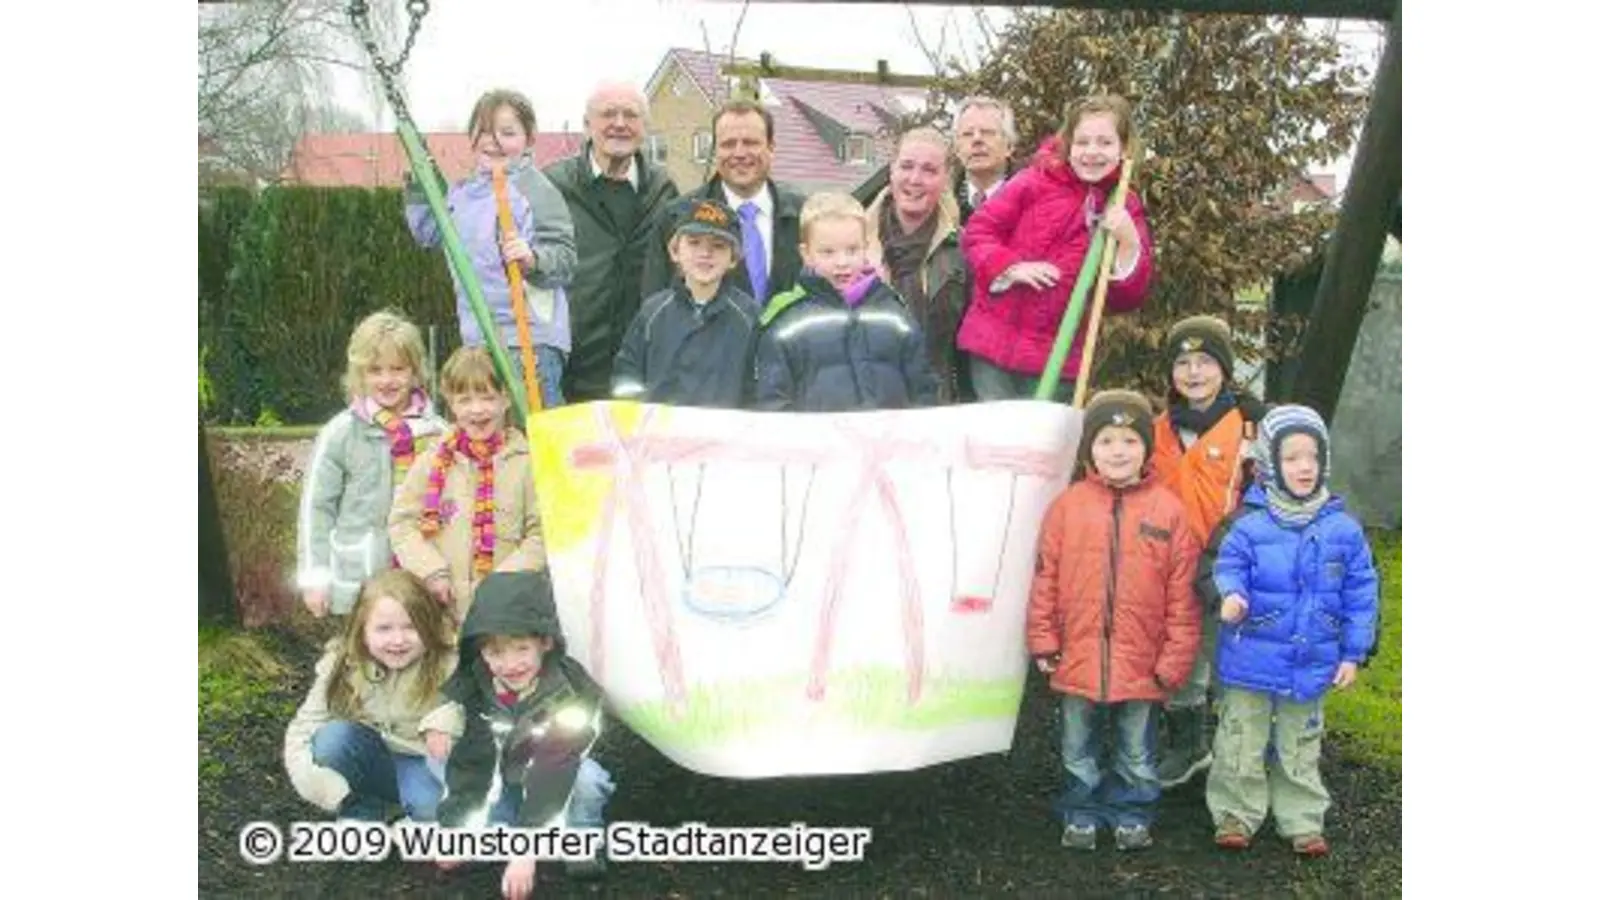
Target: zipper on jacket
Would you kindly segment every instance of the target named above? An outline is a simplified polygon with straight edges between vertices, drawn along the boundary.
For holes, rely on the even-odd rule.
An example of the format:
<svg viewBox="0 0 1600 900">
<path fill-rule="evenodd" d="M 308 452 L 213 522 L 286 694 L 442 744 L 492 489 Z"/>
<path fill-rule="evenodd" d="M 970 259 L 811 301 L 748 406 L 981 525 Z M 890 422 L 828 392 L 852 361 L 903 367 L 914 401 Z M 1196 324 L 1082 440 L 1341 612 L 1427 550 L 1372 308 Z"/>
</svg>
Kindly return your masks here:
<svg viewBox="0 0 1600 900">
<path fill-rule="evenodd" d="M 1313 612 L 1320 612 L 1320 605 L 1316 603 L 1315 580 L 1321 573 L 1321 550 L 1313 522 L 1308 524 L 1302 534 L 1302 540 L 1295 562 L 1295 574 L 1297 591 L 1296 614 L 1294 620 L 1298 644 L 1295 655 L 1297 671 L 1309 656 L 1309 634 L 1311 630 Z M 1308 586 L 1305 575 L 1309 567 L 1313 583 Z M 1291 672 L 1291 687 L 1294 676 Z"/>
<path fill-rule="evenodd" d="M 1107 702 L 1109 693 L 1111 639 L 1114 610 L 1114 597 L 1116 590 L 1116 579 L 1120 540 L 1120 517 L 1122 502 L 1122 495 L 1120 491 L 1114 491 L 1113 495 L 1112 522 L 1110 540 L 1110 552 L 1102 634 L 1102 662 L 1101 703 Z"/>
<path fill-rule="evenodd" d="M 858 330 L 858 309 L 850 308 L 847 313 L 848 321 L 843 332 L 843 342 L 846 368 L 850 371 L 854 393 L 858 405 L 867 401 L 862 392 L 860 380 L 857 372 L 856 361 L 852 358 L 851 347 Z"/>
</svg>

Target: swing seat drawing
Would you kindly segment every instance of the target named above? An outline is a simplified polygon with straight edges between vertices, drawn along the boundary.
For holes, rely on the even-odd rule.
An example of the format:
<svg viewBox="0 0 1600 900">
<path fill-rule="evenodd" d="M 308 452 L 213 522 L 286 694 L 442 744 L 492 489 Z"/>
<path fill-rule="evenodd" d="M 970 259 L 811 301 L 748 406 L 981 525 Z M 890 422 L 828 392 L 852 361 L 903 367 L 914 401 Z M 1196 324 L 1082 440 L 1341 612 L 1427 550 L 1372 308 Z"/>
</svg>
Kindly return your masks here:
<svg viewBox="0 0 1600 900">
<path fill-rule="evenodd" d="M 715 565 L 697 567 L 683 585 L 682 604 L 691 612 L 718 621 L 735 623 L 756 618 L 771 610 L 784 599 L 784 583 L 778 574 L 758 566 Z"/>
</svg>

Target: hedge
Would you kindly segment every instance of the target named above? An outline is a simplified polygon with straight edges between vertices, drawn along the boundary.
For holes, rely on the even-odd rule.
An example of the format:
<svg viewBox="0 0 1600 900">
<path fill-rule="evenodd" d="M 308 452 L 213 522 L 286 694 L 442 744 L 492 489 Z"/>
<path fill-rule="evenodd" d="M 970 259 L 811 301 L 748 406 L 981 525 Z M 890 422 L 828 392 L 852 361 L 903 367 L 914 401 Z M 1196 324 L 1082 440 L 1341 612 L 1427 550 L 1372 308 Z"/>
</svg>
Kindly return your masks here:
<svg viewBox="0 0 1600 900">
<path fill-rule="evenodd" d="M 439 361 L 460 345 L 453 290 L 442 251 L 417 248 L 406 227 L 400 191 L 394 188 L 269 188 L 258 195 L 245 188 L 224 188 L 202 193 L 199 218 L 200 350 L 210 401 L 203 414 L 210 425 L 317 425 L 329 418 L 344 402 L 339 386 L 348 334 L 362 317 L 385 306 L 401 310 L 424 330 L 435 325 Z M 1166 284 L 1138 315 L 1106 317 L 1092 385 L 1143 386 L 1153 397 L 1162 395 L 1166 376 L 1160 354 L 1163 334 L 1172 322 L 1199 309 L 1180 285 Z M 1236 352 L 1242 360 L 1280 356 L 1296 337 L 1284 321 L 1267 331 L 1271 347 L 1259 346 L 1265 312 L 1235 310 L 1227 314 L 1236 329 Z"/>
<path fill-rule="evenodd" d="M 286 187 L 255 193 L 243 188 L 223 188 L 202 195 L 199 218 L 200 344 L 213 399 L 206 418 L 213 424 L 315 424 L 324 421 L 344 403 L 340 388 L 348 336 L 358 320 L 383 307 L 396 308 L 422 327 L 437 326 L 439 358 L 447 356 L 460 342 L 452 288 L 442 251 L 419 249 L 406 228 L 398 189 Z"/>
</svg>

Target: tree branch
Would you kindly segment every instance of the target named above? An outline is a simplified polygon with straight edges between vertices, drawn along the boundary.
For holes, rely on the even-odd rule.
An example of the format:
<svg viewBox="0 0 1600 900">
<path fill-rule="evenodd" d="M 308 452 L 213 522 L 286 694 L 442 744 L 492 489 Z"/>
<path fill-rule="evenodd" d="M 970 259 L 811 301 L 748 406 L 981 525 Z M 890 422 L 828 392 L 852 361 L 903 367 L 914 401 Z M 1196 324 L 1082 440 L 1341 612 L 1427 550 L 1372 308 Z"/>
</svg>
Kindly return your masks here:
<svg viewBox="0 0 1600 900">
<path fill-rule="evenodd" d="M 906 13 L 911 26 L 912 33 L 915 43 L 929 63 L 936 77 L 944 78 L 946 73 L 944 63 L 934 51 L 930 50 L 923 36 L 914 10 L 910 4 L 903 4 Z"/>
</svg>

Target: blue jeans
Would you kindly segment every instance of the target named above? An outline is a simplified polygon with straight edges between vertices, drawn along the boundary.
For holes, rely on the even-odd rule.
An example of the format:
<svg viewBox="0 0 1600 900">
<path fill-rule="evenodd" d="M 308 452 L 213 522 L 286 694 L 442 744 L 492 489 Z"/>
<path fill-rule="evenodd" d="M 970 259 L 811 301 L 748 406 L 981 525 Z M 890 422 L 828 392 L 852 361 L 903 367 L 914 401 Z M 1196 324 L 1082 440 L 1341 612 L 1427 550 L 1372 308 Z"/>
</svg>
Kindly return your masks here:
<svg viewBox="0 0 1600 900">
<path fill-rule="evenodd" d="M 547 409 L 563 405 L 565 401 L 560 386 L 564 371 L 566 356 L 563 352 L 553 347 L 539 345 L 535 346 L 535 363 L 540 386 L 543 407 Z M 507 347 L 507 351 L 514 377 L 520 384 L 525 378 L 520 347 Z"/>
<path fill-rule="evenodd" d="M 1024 374 L 1004 369 L 982 357 L 969 354 L 970 375 L 973 391 L 979 401 L 984 402 L 1014 399 L 1032 399 L 1042 376 Z M 1063 377 L 1058 383 L 1054 396 L 1056 402 L 1071 403 L 1076 383 Z"/>
<path fill-rule="evenodd" d="M 615 790 L 615 784 L 608 772 L 592 758 L 584 758 L 577 772 L 567 810 L 565 825 L 571 828 L 592 828 L 601 829 L 605 828 L 604 809 L 609 798 Z M 489 812 L 489 824 L 516 825 L 523 793 L 518 785 L 504 784 L 500 798 Z"/>
<path fill-rule="evenodd" d="M 1156 704 L 1145 700 L 1102 705 L 1078 696 L 1066 695 L 1061 699 L 1062 729 L 1061 750 L 1066 779 L 1056 805 L 1063 824 L 1077 826 L 1151 826 L 1161 791 L 1155 757 Z M 1110 720 L 1114 742 L 1110 771 L 1106 772 L 1101 759 L 1105 725 Z"/>
<path fill-rule="evenodd" d="M 444 767 L 432 758 L 392 752 L 373 728 L 346 720 L 334 720 L 320 727 L 312 736 L 312 757 L 315 764 L 334 770 L 344 777 L 351 789 L 338 812 L 342 817 L 367 820 L 382 820 L 387 807 L 397 803 L 413 821 L 434 821 L 444 789 Z"/>
</svg>

